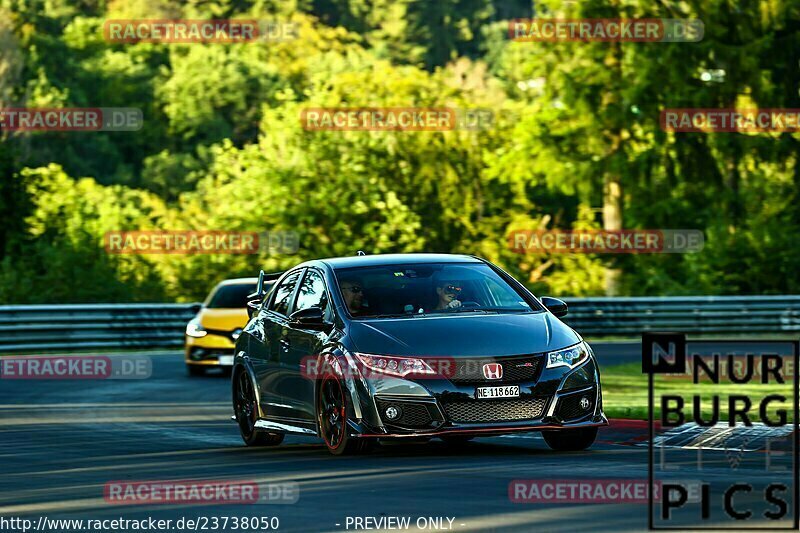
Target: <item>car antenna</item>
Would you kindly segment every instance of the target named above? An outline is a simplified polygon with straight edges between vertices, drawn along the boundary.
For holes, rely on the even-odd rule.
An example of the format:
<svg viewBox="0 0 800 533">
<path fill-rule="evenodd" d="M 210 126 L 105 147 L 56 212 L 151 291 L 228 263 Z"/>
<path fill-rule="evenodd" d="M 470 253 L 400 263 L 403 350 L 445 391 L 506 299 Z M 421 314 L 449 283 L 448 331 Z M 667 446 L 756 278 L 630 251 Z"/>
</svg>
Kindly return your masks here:
<svg viewBox="0 0 800 533">
<path fill-rule="evenodd" d="M 358 250 L 356 253 L 357 256 L 366 256 L 367 254 L 362 250 Z"/>
</svg>

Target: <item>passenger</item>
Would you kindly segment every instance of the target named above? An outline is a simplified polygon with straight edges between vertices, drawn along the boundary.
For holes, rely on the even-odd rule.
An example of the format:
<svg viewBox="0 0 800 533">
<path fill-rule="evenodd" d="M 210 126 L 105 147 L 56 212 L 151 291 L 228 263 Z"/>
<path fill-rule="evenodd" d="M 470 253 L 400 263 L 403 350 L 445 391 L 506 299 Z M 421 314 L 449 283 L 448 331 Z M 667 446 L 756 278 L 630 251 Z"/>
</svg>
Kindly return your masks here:
<svg viewBox="0 0 800 533">
<path fill-rule="evenodd" d="M 365 314 L 368 310 L 364 304 L 364 292 L 363 285 L 358 278 L 352 278 L 341 281 L 340 286 L 349 312 L 354 316 L 359 316 Z"/>
</svg>

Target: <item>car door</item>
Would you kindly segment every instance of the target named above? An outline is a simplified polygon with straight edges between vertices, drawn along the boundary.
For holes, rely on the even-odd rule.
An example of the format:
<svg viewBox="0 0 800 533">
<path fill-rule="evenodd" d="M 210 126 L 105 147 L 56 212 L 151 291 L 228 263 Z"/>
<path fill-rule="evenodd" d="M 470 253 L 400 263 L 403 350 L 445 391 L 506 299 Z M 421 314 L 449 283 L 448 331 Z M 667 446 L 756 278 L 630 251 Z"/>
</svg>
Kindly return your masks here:
<svg viewBox="0 0 800 533">
<path fill-rule="evenodd" d="M 313 424 L 315 419 L 314 392 L 314 364 L 316 357 L 325 343 L 328 333 L 317 329 L 307 329 L 290 321 L 283 329 L 281 335 L 288 349 L 280 353 L 281 376 L 280 385 L 282 402 L 291 408 L 294 417 L 306 424 Z M 308 268 L 298 288 L 292 312 L 317 306 L 322 309 L 325 314 L 327 322 L 332 323 L 332 312 L 329 296 L 322 272 L 315 268 Z M 310 359 L 313 364 L 307 365 Z"/>
<path fill-rule="evenodd" d="M 250 344 L 250 358 L 257 376 L 262 409 L 267 417 L 284 418 L 291 415 L 283 402 L 279 391 L 280 375 L 279 355 L 282 348 L 281 342 L 281 331 L 288 320 L 289 307 L 294 298 L 298 282 L 304 269 L 298 269 L 287 274 L 279 283 L 270 299 L 258 315 Z"/>
</svg>

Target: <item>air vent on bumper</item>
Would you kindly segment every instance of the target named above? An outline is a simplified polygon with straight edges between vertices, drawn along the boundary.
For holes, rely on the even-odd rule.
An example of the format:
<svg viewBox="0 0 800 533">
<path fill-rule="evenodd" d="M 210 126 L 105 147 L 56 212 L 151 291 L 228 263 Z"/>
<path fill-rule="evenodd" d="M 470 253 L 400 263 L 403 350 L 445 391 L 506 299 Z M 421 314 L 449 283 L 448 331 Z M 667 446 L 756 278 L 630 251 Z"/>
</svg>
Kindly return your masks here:
<svg viewBox="0 0 800 533">
<path fill-rule="evenodd" d="M 425 402 L 421 401 L 397 400 L 385 398 L 376 399 L 376 404 L 379 414 L 384 425 L 402 429 L 417 430 L 433 429 L 439 426 L 443 421 L 440 413 L 434 402 L 429 401 Z"/>
<path fill-rule="evenodd" d="M 596 386 L 585 390 L 564 395 L 559 398 L 556 410 L 556 414 L 562 421 L 566 422 L 579 420 L 588 417 L 594 412 L 597 395 Z"/>
</svg>

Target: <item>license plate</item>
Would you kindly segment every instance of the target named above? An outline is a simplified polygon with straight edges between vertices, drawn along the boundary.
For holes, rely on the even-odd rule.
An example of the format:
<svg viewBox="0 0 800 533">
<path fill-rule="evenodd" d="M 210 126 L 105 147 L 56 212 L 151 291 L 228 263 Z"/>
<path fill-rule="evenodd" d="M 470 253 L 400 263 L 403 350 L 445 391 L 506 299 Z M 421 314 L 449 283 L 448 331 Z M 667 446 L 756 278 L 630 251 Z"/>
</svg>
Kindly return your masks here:
<svg viewBox="0 0 800 533">
<path fill-rule="evenodd" d="M 219 365 L 224 366 L 232 366 L 233 362 L 233 356 L 231 355 L 222 355 L 224 356 L 219 356 L 218 359 Z"/>
<path fill-rule="evenodd" d="M 508 398 L 519 397 L 520 393 L 519 386 L 513 386 L 480 387 L 478 387 L 476 391 L 476 399 L 501 398 Z"/>
</svg>

